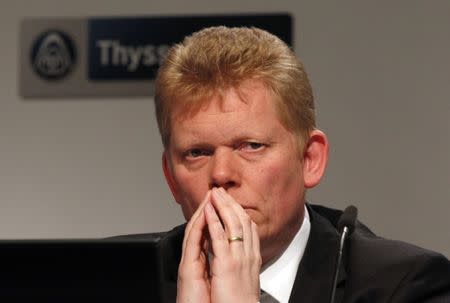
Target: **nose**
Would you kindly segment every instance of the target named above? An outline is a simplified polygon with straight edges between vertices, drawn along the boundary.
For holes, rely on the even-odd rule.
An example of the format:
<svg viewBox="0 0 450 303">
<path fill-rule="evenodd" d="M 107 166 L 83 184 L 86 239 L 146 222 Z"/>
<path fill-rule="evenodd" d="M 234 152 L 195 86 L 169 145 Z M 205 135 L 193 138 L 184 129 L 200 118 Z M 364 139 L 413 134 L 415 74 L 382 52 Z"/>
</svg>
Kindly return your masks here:
<svg viewBox="0 0 450 303">
<path fill-rule="evenodd" d="M 232 150 L 218 148 L 214 153 L 211 159 L 210 176 L 210 181 L 209 188 L 218 187 L 222 187 L 226 190 L 233 187 L 238 186 L 239 182 L 239 165 Z"/>
</svg>

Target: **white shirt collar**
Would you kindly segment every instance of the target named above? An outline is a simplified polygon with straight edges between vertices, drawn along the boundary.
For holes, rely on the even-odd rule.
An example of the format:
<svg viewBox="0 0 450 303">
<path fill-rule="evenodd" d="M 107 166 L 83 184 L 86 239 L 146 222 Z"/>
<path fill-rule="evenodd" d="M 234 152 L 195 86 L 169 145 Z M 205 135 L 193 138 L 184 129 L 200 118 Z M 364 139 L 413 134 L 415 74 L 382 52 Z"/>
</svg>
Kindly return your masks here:
<svg viewBox="0 0 450 303">
<path fill-rule="evenodd" d="M 260 288 L 269 294 L 274 298 L 281 303 L 287 303 L 291 293 L 298 267 L 303 256 L 309 236 L 311 227 L 309 214 L 305 205 L 304 218 L 301 227 L 287 248 L 276 261 L 271 264 L 260 273 Z"/>
</svg>

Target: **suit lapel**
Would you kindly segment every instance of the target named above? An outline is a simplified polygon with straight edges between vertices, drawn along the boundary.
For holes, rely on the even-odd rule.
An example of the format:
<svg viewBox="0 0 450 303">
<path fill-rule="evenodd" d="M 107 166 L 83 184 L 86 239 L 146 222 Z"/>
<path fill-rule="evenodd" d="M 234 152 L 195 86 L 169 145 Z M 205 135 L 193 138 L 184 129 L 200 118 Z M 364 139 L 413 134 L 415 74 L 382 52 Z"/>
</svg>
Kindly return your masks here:
<svg viewBox="0 0 450 303">
<path fill-rule="evenodd" d="M 308 206 L 311 223 L 311 229 L 306 249 L 299 266 L 290 297 L 289 303 L 293 303 L 300 302 L 305 303 L 312 302 L 316 303 L 329 302 L 333 282 L 334 272 L 337 260 L 337 254 L 339 246 L 339 235 L 336 229 L 329 221 L 312 209 L 316 207 Z M 343 298 L 346 273 L 342 262 L 338 278 L 335 300 L 336 303 L 341 302 Z"/>
</svg>

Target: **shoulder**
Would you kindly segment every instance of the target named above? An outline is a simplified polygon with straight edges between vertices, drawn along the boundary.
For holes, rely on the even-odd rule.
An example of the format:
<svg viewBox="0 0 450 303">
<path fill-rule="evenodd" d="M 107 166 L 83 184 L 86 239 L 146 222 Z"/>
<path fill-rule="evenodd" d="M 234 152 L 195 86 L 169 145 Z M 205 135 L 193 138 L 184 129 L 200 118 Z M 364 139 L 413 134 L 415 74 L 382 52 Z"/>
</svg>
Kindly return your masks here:
<svg viewBox="0 0 450 303">
<path fill-rule="evenodd" d="M 344 259 L 346 275 L 346 301 L 351 302 L 365 299 L 369 302 L 375 298 L 379 298 L 384 301 L 391 302 L 450 302 L 450 261 L 441 254 L 401 241 L 387 239 L 376 235 L 362 223 L 357 220 L 353 234 L 347 243 L 344 253 Z M 332 209 L 321 206 L 311 205 L 310 206 L 319 224 L 326 224 L 337 233 L 336 226 L 342 211 Z"/>
<path fill-rule="evenodd" d="M 405 242 L 387 239 L 370 234 L 357 228 L 351 238 L 348 251 L 347 268 L 349 276 L 353 277 L 350 281 L 350 287 L 355 290 L 367 288 L 368 284 L 372 292 L 385 292 L 386 296 L 390 298 L 392 302 L 445 302 L 450 302 L 450 261 L 441 254 Z"/>
</svg>

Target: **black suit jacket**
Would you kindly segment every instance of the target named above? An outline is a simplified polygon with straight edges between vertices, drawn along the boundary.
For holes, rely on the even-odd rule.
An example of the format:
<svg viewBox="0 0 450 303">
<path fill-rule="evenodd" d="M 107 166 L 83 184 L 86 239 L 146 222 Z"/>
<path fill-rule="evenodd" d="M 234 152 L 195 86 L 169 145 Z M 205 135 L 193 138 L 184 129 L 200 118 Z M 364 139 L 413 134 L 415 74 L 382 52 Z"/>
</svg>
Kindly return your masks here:
<svg viewBox="0 0 450 303">
<path fill-rule="evenodd" d="M 442 255 L 403 242 L 383 239 L 375 235 L 361 223 L 357 222 L 356 227 L 344 250 L 343 261 L 340 267 L 335 302 L 356 302 L 360 303 L 365 302 L 450 303 L 450 262 Z M 336 226 L 342 212 L 316 205 L 308 205 L 311 223 L 311 230 L 306 249 L 298 269 L 289 302 L 314 303 L 329 302 L 340 239 Z M 134 235 L 127 237 L 157 240 L 159 253 L 161 260 L 160 277 L 163 302 L 175 302 L 178 265 L 181 257 L 181 248 L 185 225 L 181 225 L 166 233 Z"/>
</svg>

